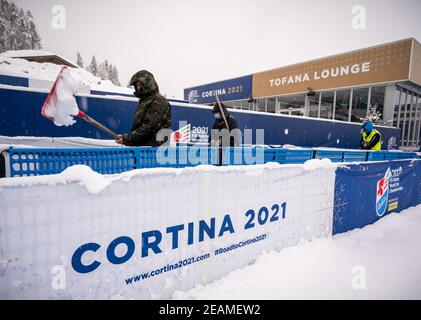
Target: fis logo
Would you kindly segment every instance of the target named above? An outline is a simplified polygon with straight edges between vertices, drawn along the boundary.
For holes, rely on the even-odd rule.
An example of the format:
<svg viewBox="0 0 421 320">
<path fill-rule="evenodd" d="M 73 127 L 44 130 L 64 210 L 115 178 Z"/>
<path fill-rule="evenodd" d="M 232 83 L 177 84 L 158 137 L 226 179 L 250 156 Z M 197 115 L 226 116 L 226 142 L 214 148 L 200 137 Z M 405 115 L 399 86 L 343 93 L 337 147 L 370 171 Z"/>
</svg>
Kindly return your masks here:
<svg viewBox="0 0 421 320">
<path fill-rule="evenodd" d="M 197 90 L 190 90 L 192 91 L 188 92 L 187 100 L 191 103 L 193 102 L 197 102 L 197 98 L 199 97 L 198 92 Z"/>
<path fill-rule="evenodd" d="M 389 195 L 389 181 L 392 175 L 390 168 L 388 168 L 386 172 L 384 177 L 380 180 L 377 183 L 376 207 L 376 211 L 378 216 L 380 217 L 384 215 L 386 213 Z"/>
</svg>

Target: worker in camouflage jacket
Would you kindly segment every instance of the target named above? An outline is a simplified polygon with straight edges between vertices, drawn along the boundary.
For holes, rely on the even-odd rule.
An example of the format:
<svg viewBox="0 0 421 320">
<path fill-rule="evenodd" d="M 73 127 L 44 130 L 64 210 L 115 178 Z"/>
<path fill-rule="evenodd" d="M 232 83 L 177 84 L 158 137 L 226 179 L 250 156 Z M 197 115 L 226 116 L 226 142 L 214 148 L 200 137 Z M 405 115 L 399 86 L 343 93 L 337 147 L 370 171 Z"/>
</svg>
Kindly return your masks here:
<svg viewBox="0 0 421 320">
<path fill-rule="evenodd" d="M 130 86 L 133 86 L 135 90 L 134 95 L 139 99 L 139 103 L 135 113 L 131 128 L 131 132 L 127 134 L 119 135 L 116 140 L 117 143 L 129 146 L 150 146 L 155 147 L 161 145 L 167 141 L 157 141 L 157 133 L 162 129 L 171 128 L 171 108 L 169 103 L 166 98 L 159 93 L 159 89 L 153 75 L 149 71 L 142 70 L 133 75 L 130 81 Z"/>
</svg>

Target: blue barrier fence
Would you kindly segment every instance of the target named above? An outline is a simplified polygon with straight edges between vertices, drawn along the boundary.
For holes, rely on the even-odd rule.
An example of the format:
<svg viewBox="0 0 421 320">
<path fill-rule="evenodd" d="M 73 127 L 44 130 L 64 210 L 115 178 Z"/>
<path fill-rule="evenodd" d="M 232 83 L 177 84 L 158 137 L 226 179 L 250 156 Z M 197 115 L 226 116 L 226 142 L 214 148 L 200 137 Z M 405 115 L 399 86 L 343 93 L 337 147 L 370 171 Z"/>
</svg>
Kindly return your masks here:
<svg viewBox="0 0 421 320">
<path fill-rule="evenodd" d="M 373 161 L 396 160 L 418 158 L 417 153 L 405 152 L 381 151 L 371 152 L 340 150 L 296 149 L 254 148 L 219 148 L 189 146 L 189 147 L 147 148 L 78 148 L 60 149 L 38 148 L 9 148 L 10 177 L 56 174 L 73 165 L 81 164 L 89 166 L 95 171 L 104 174 L 115 174 L 135 169 L 146 168 L 169 167 L 176 168 L 196 166 L 201 164 L 212 165 L 242 165 L 261 164 L 271 162 L 276 162 L 282 164 L 299 164 L 311 159 L 318 159 L 327 158 L 334 162 L 358 162 Z"/>
<path fill-rule="evenodd" d="M 333 213 L 333 234 L 337 234 L 364 227 L 393 212 L 399 212 L 412 206 L 416 206 L 421 203 L 421 161 L 396 160 L 398 161 L 370 162 L 356 165 L 352 164 L 337 168 L 336 172 Z"/>
</svg>

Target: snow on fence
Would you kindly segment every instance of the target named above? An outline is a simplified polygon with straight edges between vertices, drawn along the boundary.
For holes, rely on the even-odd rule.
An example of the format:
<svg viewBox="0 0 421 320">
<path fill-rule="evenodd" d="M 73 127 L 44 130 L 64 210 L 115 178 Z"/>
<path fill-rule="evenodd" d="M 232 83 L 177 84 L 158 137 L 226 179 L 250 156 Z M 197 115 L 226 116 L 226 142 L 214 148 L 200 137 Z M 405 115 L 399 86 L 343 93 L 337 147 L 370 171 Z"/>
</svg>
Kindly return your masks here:
<svg viewBox="0 0 421 320">
<path fill-rule="evenodd" d="M 317 161 L 303 165 L 285 165 L 273 164 L 251 166 L 225 167 L 202 166 L 194 168 L 137 170 L 119 175 L 103 176 L 84 166 L 74 166 L 55 176 L 8 178 L 0 180 L 0 227 L 2 231 L 0 235 L 0 298 L 6 298 L 143 298 L 169 298 L 175 290 L 187 290 L 200 283 L 205 284 L 215 280 L 231 271 L 249 264 L 262 252 L 295 245 L 302 240 L 331 236 L 332 230 L 333 188 L 336 168 L 328 161 Z"/>
<path fill-rule="evenodd" d="M 246 147 L 236 148 L 225 148 L 221 149 L 195 146 L 187 147 L 135 148 L 19 148 L 11 147 L 2 153 L 9 154 L 6 161 L 7 167 L 4 171 L 11 177 L 52 174 L 56 174 L 61 172 L 72 165 L 83 164 L 88 166 L 95 171 L 104 174 L 120 173 L 134 169 L 162 167 L 171 167 L 175 168 L 196 166 L 200 164 L 244 165 L 259 164 L 274 162 L 282 164 L 303 163 L 308 160 L 328 158 L 333 162 L 359 162 L 418 158 L 417 154 L 412 152 L 390 151 L 384 152 L 380 151 L 370 152 L 343 150 L 309 149 L 255 148 Z"/>
<path fill-rule="evenodd" d="M 137 170 L 115 175 L 101 175 L 84 166 L 72 166 L 59 175 L 0 179 L 0 298 L 49 298 L 53 299 L 130 298 L 149 299 L 170 298 L 176 290 L 187 290 L 199 284 L 206 284 L 250 263 L 263 251 L 277 250 L 297 244 L 301 241 L 330 236 L 372 223 L 390 213 L 421 203 L 421 160 L 390 161 L 355 164 L 334 164 L 326 159 L 309 161 L 304 164 L 283 165 L 272 163 L 264 165 L 219 167 L 205 166 L 190 168 L 160 168 Z"/>
</svg>

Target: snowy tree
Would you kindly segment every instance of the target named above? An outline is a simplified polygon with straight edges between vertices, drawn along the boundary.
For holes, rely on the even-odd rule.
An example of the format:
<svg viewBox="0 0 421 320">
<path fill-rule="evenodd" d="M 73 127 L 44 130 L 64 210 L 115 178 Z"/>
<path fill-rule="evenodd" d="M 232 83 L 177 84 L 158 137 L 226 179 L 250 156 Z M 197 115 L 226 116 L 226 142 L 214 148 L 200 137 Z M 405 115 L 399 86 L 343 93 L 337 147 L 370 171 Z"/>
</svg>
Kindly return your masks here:
<svg viewBox="0 0 421 320">
<path fill-rule="evenodd" d="M 108 63 L 106 59 L 105 62 L 100 63 L 98 66 L 97 76 L 101 78 L 102 79 L 107 80 L 108 78 Z"/>
<path fill-rule="evenodd" d="M 370 103 L 368 113 L 366 119 L 367 120 L 371 120 L 374 124 L 381 125 L 383 122 L 383 116 L 379 106 L 377 104 L 371 105 Z"/>
<path fill-rule="evenodd" d="M 95 55 L 93 55 L 90 63 L 87 69 L 88 71 L 97 76 L 98 74 L 98 66 L 97 61 Z"/>
<path fill-rule="evenodd" d="M 33 17 L 30 11 L 28 9 L 27 13 L 26 13 L 29 24 L 29 31 L 31 36 L 31 40 L 30 47 L 32 50 L 38 50 L 42 48 L 41 43 L 41 39 L 39 35 L 35 24 L 33 20 Z"/>
<path fill-rule="evenodd" d="M 98 64 L 96 57 L 93 55 L 90 63 L 86 69 L 93 74 L 98 77 L 104 80 L 109 80 L 115 85 L 119 86 L 121 85 L 118 78 L 119 77 L 117 67 L 109 62 L 107 59 L 104 61 Z M 77 51 L 77 65 L 83 68 L 83 62 L 81 54 Z"/>
<path fill-rule="evenodd" d="M 39 35 L 31 13 L 30 11 L 25 12 L 21 9 L 17 7 L 14 3 L 10 3 L 6 0 L 0 0 L 0 52 L 11 50 L 41 49 L 41 39 Z"/>
<path fill-rule="evenodd" d="M 80 53 L 78 51 L 77 54 L 77 62 L 76 62 L 79 67 L 84 68 L 84 64 L 83 59 Z"/>
<path fill-rule="evenodd" d="M 119 79 L 118 71 L 116 67 L 117 66 L 112 66 L 111 72 L 111 76 L 110 81 L 111 79 L 112 83 L 118 86 L 121 86 L 121 82 L 120 84 Z"/>
</svg>

